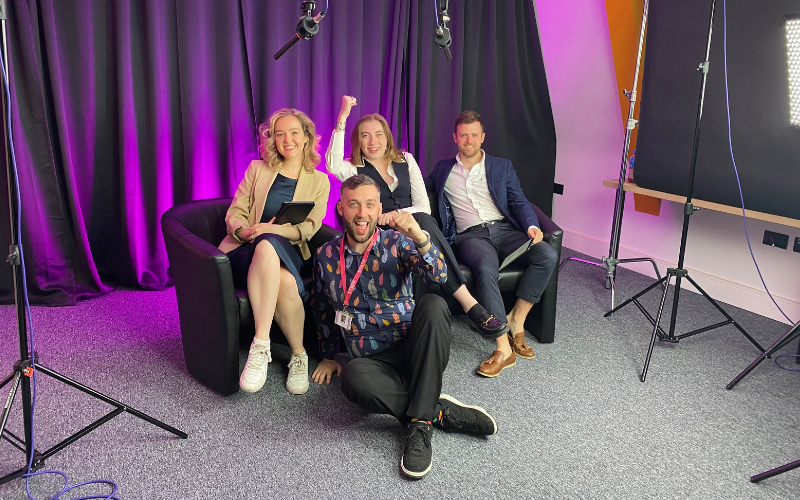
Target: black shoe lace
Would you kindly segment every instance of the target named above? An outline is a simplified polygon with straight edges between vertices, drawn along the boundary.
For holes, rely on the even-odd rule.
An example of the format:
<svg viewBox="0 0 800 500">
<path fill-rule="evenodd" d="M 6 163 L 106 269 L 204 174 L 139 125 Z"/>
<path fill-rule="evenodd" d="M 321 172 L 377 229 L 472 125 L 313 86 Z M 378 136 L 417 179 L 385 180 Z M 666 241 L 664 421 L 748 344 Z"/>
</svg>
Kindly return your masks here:
<svg viewBox="0 0 800 500">
<path fill-rule="evenodd" d="M 430 434 L 424 431 L 424 426 L 412 426 L 409 434 L 407 440 L 409 444 L 409 451 L 415 454 L 420 454 L 422 450 L 430 446 Z"/>
</svg>

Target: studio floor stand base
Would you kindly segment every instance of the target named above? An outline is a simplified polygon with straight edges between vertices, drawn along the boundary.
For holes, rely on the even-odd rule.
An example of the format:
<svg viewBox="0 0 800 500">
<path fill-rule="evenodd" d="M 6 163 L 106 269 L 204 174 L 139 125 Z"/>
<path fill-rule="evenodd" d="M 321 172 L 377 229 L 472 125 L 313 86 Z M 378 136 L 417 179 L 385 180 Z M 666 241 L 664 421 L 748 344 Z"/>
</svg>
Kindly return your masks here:
<svg viewBox="0 0 800 500">
<path fill-rule="evenodd" d="M 5 429 L 6 424 L 17 392 L 21 387 L 23 396 L 24 404 L 30 400 L 30 389 L 32 370 L 31 364 L 29 360 L 15 362 L 14 371 L 0 382 L 0 388 L 12 383 L 10 391 L 0 421 L 0 438 L 4 439 L 26 454 L 26 459 L 33 453 L 33 460 L 32 471 L 42 468 L 45 460 L 100 426 L 122 413 L 128 413 L 159 427 L 183 439 L 188 438 L 187 434 L 152 417 L 41 365 L 36 362 L 34 366 L 37 373 L 46 375 L 83 392 L 114 407 L 111 411 L 55 445 L 42 452 L 37 451 L 30 446 L 32 436 L 28 424 L 25 424 L 26 437 L 19 437 Z M 27 461 L 25 466 L 0 478 L 0 485 L 20 477 L 27 473 Z M 28 421 L 28 410 L 23 412 Z"/>
<path fill-rule="evenodd" d="M 666 276 L 636 294 L 605 314 L 605 317 L 610 317 L 615 312 L 631 303 L 637 307 L 653 326 L 653 330 L 640 380 L 641 382 L 645 382 L 656 338 L 662 341 L 677 343 L 682 339 L 731 324 L 737 328 L 753 345 L 763 353 L 765 351 L 756 340 L 740 325 L 707 293 L 690 277 L 687 269 L 669 268 Z M 698 292 L 726 318 L 725 320 L 705 327 L 699 328 L 683 334 L 675 335 L 675 321 L 677 316 L 681 279 L 686 279 Z M 657 314 L 654 318 L 638 299 L 659 285 L 663 286 L 662 296 L 660 300 Z M 670 325 L 669 332 L 665 332 L 660 326 L 666 300 L 673 276 L 676 280 L 673 300 L 673 310 Z"/>
<path fill-rule="evenodd" d="M 611 308 L 615 308 L 615 287 L 617 267 L 620 264 L 643 262 L 650 262 L 652 265 L 658 280 L 661 280 L 661 274 L 654 259 L 650 258 L 641 258 L 619 259 L 611 257 L 603 257 L 600 262 L 592 261 L 575 257 L 570 257 L 565 259 L 560 263 L 559 268 L 563 268 L 565 264 L 572 261 L 603 268 L 606 272 L 605 287 L 611 291 Z"/>
</svg>

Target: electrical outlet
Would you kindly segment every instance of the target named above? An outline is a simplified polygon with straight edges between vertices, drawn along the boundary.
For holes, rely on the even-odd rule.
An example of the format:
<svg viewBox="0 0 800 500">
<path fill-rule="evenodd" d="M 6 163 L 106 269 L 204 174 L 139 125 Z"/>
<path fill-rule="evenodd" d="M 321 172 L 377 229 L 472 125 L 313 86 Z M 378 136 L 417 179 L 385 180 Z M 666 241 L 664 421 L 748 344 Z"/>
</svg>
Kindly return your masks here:
<svg viewBox="0 0 800 500">
<path fill-rule="evenodd" d="M 765 231 L 763 240 L 763 244 L 783 249 L 787 249 L 788 247 L 789 236 L 784 234 L 769 231 Z"/>
<path fill-rule="evenodd" d="M 800 253 L 800 237 L 796 237 L 794 240 L 794 242 L 793 251 L 796 252 Z"/>
</svg>

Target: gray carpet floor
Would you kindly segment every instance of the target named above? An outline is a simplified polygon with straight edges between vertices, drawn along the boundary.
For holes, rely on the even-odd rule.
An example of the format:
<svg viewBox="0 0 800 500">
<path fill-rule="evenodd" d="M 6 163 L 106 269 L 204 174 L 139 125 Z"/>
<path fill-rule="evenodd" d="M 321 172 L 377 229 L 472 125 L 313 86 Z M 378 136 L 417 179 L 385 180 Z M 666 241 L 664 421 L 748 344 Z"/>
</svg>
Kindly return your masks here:
<svg viewBox="0 0 800 500">
<path fill-rule="evenodd" d="M 275 345 L 267 383 L 262 392 L 221 397 L 200 385 L 185 371 L 174 292 L 117 291 L 69 308 L 33 308 L 36 348 L 42 364 L 189 433 L 185 441 L 128 414 L 121 415 L 50 458 L 45 466 L 65 472 L 73 483 L 94 479 L 115 480 L 124 499 L 333 498 L 572 498 L 601 499 L 686 498 L 709 499 L 800 499 L 800 468 L 752 485 L 749 476 L 800 458 L 800 376 L 766 361 L 730 392 L 723 388 L 758 355 L 758 351 L 731 325 L 672 344 L 657 343 L 646 384 L 638 380 L 652 329 L 633 305 L 608 319 L 602 317 L 609 303 L 602 269 L 570 262 L 561 273 L 556 339 L 552 344 L 531 343 L 538 353 L 534 360 L 522 360 L 493 380 L 475 376 L 474 369 L 493 347 L 469 329 L 465 316 L 455 317 L 452 355 L 445 375 L 444 391 L 466 402 L 485 406 L 498 421 L 499 434 L 485 438 L 436 432 L 433 440 L 434 466 L 427 478 L 415 482 L 404 479 L 397 470 L 403 443 L 401 426 L 389 416 L 365 414 L 342 396 L 337 379 L 328 386 L 313 386 L 305 396 L 292 396 L 283 389 L 289 348 Z M 40 374 L 35 422 L 37 448 L 46 449 L 109 410 L 107 405 Z M 698 294 L 682 293 L 677 332 L 719 321 L 716 311 Z M 724 306 L 765 348 L 786 332 L 788 326 L 729 306 Z M 18 355 L 13 307 L 0 306 L 0 368 L 9 372 Z M 625 269 L 619 271 L 617 297 L 622 300 L 652 282 L 649 278 Z M 4 441 L 0 443 L 0 475 L 22 467 L 23 455 Z M 46 498 L 61 489 L 57 478 L 36 478 L 31 489 L 37 498 Z M 23 479 L 0 486 L 0 499 L 27 499 Z M 16 400 L 8 427 L 19 434 L 21 426 L 20 398 Z M 653 311 L 660 293 L 652 292 L 645 301 Z M 83 495 L 107 490 L 96 487 L 82 490 Z M 796 351 L 794 342 L 783 353 Z"/>
</svg>

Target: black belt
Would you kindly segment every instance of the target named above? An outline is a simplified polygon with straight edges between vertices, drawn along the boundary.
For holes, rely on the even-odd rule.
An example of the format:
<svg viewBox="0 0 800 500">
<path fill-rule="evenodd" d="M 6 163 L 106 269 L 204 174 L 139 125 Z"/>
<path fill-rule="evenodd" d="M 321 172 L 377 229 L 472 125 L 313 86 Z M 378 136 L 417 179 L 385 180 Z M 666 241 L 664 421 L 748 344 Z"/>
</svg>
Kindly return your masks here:
<svg viewBox="0 0 800 500">
<path fill-rule="evenodd" d="M 507 222 L 507 219 L 498 219 L 500 220 L 495 220 L 483 222 L 469 227 L 460 233 L 461 234 L 465 233 L 486 227 L 494 224 Z"/>
</svg>

